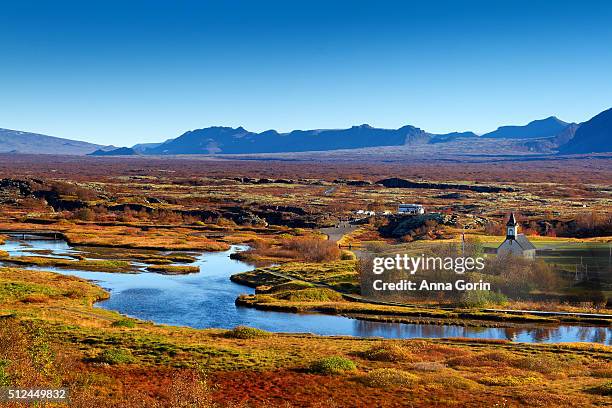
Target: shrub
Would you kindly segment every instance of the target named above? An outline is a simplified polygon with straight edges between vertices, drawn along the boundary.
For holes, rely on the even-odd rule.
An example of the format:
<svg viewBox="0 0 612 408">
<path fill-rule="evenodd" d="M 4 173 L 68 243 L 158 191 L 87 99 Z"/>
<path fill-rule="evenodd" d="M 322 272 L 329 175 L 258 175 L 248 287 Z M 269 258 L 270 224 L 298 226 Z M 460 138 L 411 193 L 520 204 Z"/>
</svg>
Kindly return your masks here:
<svg viewBox="0 0 612 408">
<path fill-rule="evenodd" d="M 495 285 L 499 290 L 512 299 L 526 299 L 530 297 L 530 293 L 535 290 L 552 291 L 560 287 L 560 282 L 558 274 L 554 271 L 554 267 L 540 259 L 538 260 L 531 260 L 508 255 L 506 256 L 498 256 L 493 258 L 487 262 L 485 273 L 496 276 L 496 281 Z"/>
<path fill-rule="evenodd" d="M 241 339 L 249 339 L 269 337 L 271 333 L 260 329 L 244 326 L 238 326 L 233 329 L 226 332 L 224 336 L 228 338 Z"/>
<path fill-rule="evenodd" d="M 452 375 L 446 375 L 438 376 L 434 379 L 436 383 L 440 384 L 446 388 L 460 389 L 467 390 L 472 390 L 480 388 L 483 386 L 474 381 L 460 376 L 451 374 Z"/>
<path fill-rule="evenodd" d="M 0 251 L 0 259 L 7 258 L 9 257 L 9 253 L 5 251 L 1 250 Z"/>
<path fill-rule="evenodd" d="M 355 260 L 357 259 L 355 254 L 353 252 L 346 250 L 342 250 L 340 256 L 340 260 Z"/>
<path fill-rule="evenodd" d="M 353 361 L 343 357 L 337 356 L 333 356 L 331 357 L 327 357 L 316 361 L 311 364 L 309 371 L 313 373 L 328 375 L 340 374 L 344 372 L 356 370 L 356 366 Z"/>
<path fill-rule="evenodd" d="M 540 380 L 539 378 L 535 377 L 528 377 L 506 376 L 499 376 L 497 377 L 483 377 L 478 380 L 481 384 L 492 386 L 517 386 L 524 385 L 536 382 Z"/>
<path fill-rule="evenodd" d="M 413 360 L 413 354 L 405 348 L 399 345 L 395 344 L 384 344 L 375 346 L 368 350 L 363 353 L 363 357 L 369 360 L 374 361 L 394 362 L 405 361 Z"/>
<path fill-rule="evenodd" d="M 314 238 L 300 238 L 291 239 L 282 243 L 282 246 L 288 250 L 296 252 L 299 258 L 309 262 L 323 262 L 337 260 L 340 254 L 340 251 L 335 242 Z"/>
<path fill-rule="evenodd" d="M 269 258 L 281 258 L 305 261 L 308 262 L 324 262 L 337 260 L 340 256 L 340 250 L 334 242 L 317 238 L 284 236 L 276 245 L 269 241 L 259 239 L 255 240 L 251 243 L 251 249 L 242 253 L 242 259 Z"/>
<path fill-rule="evenodd" d="M 608 381 L 593 387 L 589 388 L 588 391 L 595 394 L 606 396 L 612 396 L 612 381 Z"/>
<path fill-rule="evenodd" d="M 410 385 L 417 381 L 418 377 L 415 375 L 402 370 L 391 368 L 382 368 L 373 370 L 364 375 L 359 377 L 359 381 L 368 386 L 378 388 L 401 387 L 405 387 Z"/>
<path fill-rule="evenodd" d="M 308 262 L 320 262 L 335 261 L 340 255 L 340 250 L 335 242 L 325 240 L 316 238 L 307 238 L 299 237 L 286 240 L 281 243 L 281 247 L 288 250 L 296 253 L 298 259 L 302 259 Z"/>
<path fill-rule="evenodd" d="M 484 307 L 494 305 L 503 305 L 508 303 L 508 299 L 505 295 L 501 293 L 483 290 L 471 290 L 463 293 L 459 301 L 460 306 L 472 308 L 477 307 Z"/>
<path fill-rule="evenodd" d="M 94 360 L 98 362 L 112 365 L 117 364 L 126 364 L 132 362 L 134 359 L 130 351 L 126 349 L 112 348 L 101 351 Z"/>
<path fill-rule="evenodd" d="M 135 321 L 131 319 L 123 319 L 115 321 L 110 325 L 113 327 L 117 327 L 134 328 L 136 325 Z"/>
</svg>

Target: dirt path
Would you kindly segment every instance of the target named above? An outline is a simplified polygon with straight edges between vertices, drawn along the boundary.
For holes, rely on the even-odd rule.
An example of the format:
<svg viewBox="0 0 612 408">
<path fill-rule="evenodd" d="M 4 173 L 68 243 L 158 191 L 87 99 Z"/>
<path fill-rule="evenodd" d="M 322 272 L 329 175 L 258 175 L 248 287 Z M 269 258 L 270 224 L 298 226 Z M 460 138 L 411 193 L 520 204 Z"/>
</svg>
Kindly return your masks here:
<svg viewBox="0 0 612 408">
<path fill-rule="evenodd" d="M 358 227 L 347 222 L 343 222 L 334 227 L 326 228 L 319 229 L 323 234 L 327 235 L 329 240 L 334 242 L 338 242 L 345 235 L 355 231 Z"/>
</svg>

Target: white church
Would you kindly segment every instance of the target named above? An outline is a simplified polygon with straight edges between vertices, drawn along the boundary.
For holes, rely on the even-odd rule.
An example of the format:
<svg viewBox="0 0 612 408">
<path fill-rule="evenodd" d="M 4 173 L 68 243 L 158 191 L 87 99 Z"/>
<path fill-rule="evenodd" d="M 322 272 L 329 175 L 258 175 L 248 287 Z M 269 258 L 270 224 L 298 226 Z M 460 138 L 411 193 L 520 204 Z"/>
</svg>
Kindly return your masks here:
<svg viewBox="0 0 612 408">
<path fill-rule="evenodd" d="M 536 248 L 527 238 L 524 234 L 518 234 L 518 224 L 513 213 L 512 212 L 506 225 L 507 234 L 506 235 L 506 239 L 497 249 L 497 255 L 510 255 L 522 257 L 530 259 L 534 259 L 536 254 Z"/>
</svg>

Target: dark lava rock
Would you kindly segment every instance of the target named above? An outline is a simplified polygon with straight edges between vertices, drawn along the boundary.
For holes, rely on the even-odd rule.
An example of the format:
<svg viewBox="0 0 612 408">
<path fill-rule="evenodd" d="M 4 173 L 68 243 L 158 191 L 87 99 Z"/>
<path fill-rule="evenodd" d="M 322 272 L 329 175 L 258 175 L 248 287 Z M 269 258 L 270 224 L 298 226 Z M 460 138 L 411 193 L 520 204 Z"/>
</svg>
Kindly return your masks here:
<svg viewBox="0 0 612 408">
<path fill-rule="evenodd" d="M 454 225 L 456 222 L 456 217 L 438 213 L 427 213 L 429 214 L 411 215 L 395 215 L 389 218 L 388 224 L 381 227 L 379 230 L 383 236 L 399 238 L 407 235 L 418 228 L 425 226 L 428 221 L 434 221 L 439 224 L 450 225 Z"/>
<path fill-rule="evenodd" d="M 371 181 L 365 180 L 353 180 L 337 179 L 332 182 L 335 184 L 343 184 L 353 186 L 369 186 L 373 184 Z"/>
<path fill-rule="evenodd" d="M 505 187 L 481 185 L 455 184 L 447 183 L 416 182 L 399 178 L 389 178 L 375 182 L 388 188 L 413 188 L 451 190 L 462 190 L 489 193 L 510 192 L 516 190 L 509 187 Z"/>
<path fill-rule="evenodd" d="M 469 196 L 468 195 L 456 192 L 452 193 L 444 194 L 434 197 L 436 198 L 443 199 L 451 199 L 456 200 L 469 198 Z"/>
<path fill-rule="evenodd" d="M 18 191 L 20 196 L 27 197 L 33 195 L 32 187 L 29 181 L 25 180 L 6 178 L 0 180 L 0 190 L 13 190 Z"/>
</svg>

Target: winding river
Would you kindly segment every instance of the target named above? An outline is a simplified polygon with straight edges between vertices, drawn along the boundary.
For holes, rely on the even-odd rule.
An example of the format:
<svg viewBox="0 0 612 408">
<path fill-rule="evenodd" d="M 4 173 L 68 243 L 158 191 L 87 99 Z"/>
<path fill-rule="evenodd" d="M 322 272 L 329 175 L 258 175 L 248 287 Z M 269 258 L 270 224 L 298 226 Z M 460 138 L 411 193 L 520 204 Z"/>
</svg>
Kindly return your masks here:
<svg viewBox="0 0 612 408">
<path fill-rule="evenodd" d="M 194 264 L 200 267 L 200 273 L 174 276 L 145 272 L 134 274 L 95 272 L 54 268 L 27 268 L 45 270 L 81 277 L 94 282 L 109 291 L 111 295 L 109 299 L 98 303 L 97 307 L 117 311 L 129 316 L 162 324 L 188 326 L 196 328 L 232 328 L 241 324 L 275 332 L 310 333 L 322 335 L 347 335 L 365 337 L 404 338 L 440 338 L 457 337 L 491 339 L 506 339 L 521 342 L 591 342 L 612 345 L 612 327 L 562 325 L 553 327 L 511 328 L 467 327 L 456 325 L 410 324 L 368 322 L 343 317 L 318 314 L 297 314 L 261 311 L 249 308 L 237 307 L 234 302 L 237 296 L 243 293 L 253 293 L 253 289 L 229 281 L 230 275 L 251 270 L 252 266 L 239 261 L 230 259 L 229 255 L 245 248 L 234 245 L 229 251 L 201 254 Z M 9 239 L 0 248 L 14 256 L 27 255 L 42 255 L 66 257 L 79 252 L 63 241 L 32 239 L 23 240 Z"/>
</svg>

